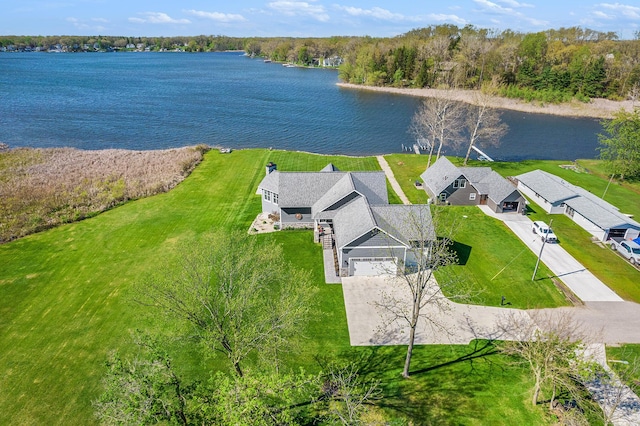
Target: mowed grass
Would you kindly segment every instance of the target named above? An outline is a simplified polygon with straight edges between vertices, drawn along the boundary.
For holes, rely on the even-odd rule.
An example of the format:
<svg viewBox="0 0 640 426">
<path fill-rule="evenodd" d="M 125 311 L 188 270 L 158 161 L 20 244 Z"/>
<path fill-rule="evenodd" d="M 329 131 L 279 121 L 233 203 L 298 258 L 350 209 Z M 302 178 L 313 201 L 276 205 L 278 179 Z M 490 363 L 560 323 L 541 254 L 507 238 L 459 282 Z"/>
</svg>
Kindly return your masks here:
<svg viewBox="0 0 640 426">
<path fill-rule="evenodd" d="M 536 275 L 536 279 L 531 281 L 537 258 L 512 232 L 504 223 L 488 216 L 475 206 L 448 206 L 445 210 L 447 223 L 455 223 L 454 247 L 457 252 L 459 264 L 440 271 L 435 275 L 438 281 L 452 281 L 456 284 L 452 287 L 453 291 L 463 295 L 468 295 L 465 302 L 479 305 L 500 306 L 504 295 L 510 308 L 528 309 L 563 306 L 569 304 L 564 295 L 549 277 L 554 275 L 542 263 Z"/>
<path fill-rule="evenodd" d="M 138 329 L 153 333 L 163 322 L 154 320 L 155 313 L 133 302 L 133 288 L 148 274 L 169 263 L 179 255 L 180 244 L 213 229 L 247 229 L 260 208 L 260 198 L 254 193 L 268 161 L 277 162 L 279 170 L 319 170 L 330 161 L 343 170 L 377 170 L 375 158 L 332 157 L 262 150 L 246 150 L 224 155 L 211 151 L 192 175 L 171 192 L 126 204 L 91 219 L 57 228 L 0 246 L 0 411 L 5 424 L 94 424 L 91 402 L 101 391 L 101 381 L 108 352 L 116 349 L 125 354 L 133 352 L 131 333 Z M 392 415 L 407 418 L 415 423 L 462 424 L 549 424 L 542 408 L 528 406 L 530 383 L 527 372 L 494 354 L 472 361 L 459 358 L 475 352 L 472 346 L 426 346 L 415 348 L 414 379 L 406 380 L 399 378 L 406 347 L 350 348 L 341 285 L 324 285 L 321 264 L 321 249 L 312 242 L 311 231 L 285 231 L 256 238 L 273 239 L 283 244 L 287 258 L 296 266 L 311 270 L 319 289 L 307 329 L 300 331 L 305 343 L 302 350 L 286 359 L 290 366 L 303 366 L 309 371 L 318 371 L 322 357 L 339 357 L 360 360 L 366 374 L 381 380 L 386 395 L 378 406 Z"/>
<path fill-rule="evenodd" d="M 563 247 L 597 277 L 623 298 L 640 303 L 640 286 L 637 285 L 640 273 L 627 262 L 604 246 L 592 243 L 590 239 L 591 235 L 564 215 L 547 215 L 539 206 L 532 204 L 529 209 L 529 217 L 533 220 L 543 220 L 549 223 L 553 218 L 553 227 L 560 240 Z M 614 181 L 607 189 L 609 181 L 604 171 L 602 162 L 595 160 L 578 160 L 578 171 L 560 167 L 562 165 L 572 165 L 569 161 L 529 160 L 520 162 L 488 162 L 470 161 L 469 166 L 489 166 L 503 176 L 513 176 L 539 169 L 552 173 L 575 185 L 580 186 L 596 195 L 601 196 L 606 192 L 605 200 L 616 206 L 624 213 L 633 214 L 636 219 L 640 217 L 640 183 L 635 182 L 620 184 Z M 413 183 L 426 168 L 427 156 L 411 154 L 394 154 L 385 156 L 396 176 L 404 176 L 399 182 L 411 200 L 411 193 L 415 199 L 427 198 L 423 191 L 414 190 Z M 475 240 L 473 247 L 481 246 L 483 236 L 478 233 L 471 233 L 470 238 Z M 450 158 L 454 164 L 461 165 L 461 158 Z M 544 277 L 544 273 L 538 275 Z"/>
</svg>

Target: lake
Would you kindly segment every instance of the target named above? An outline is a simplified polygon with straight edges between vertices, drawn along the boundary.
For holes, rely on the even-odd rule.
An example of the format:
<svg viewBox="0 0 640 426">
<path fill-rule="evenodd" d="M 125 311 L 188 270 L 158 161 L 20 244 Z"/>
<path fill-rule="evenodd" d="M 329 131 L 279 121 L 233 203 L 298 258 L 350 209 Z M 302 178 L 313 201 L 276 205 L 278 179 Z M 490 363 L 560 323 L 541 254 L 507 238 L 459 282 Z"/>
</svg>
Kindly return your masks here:
<svg viewBox="0 0 640 426">
<path fill-rule="evenodd" d="M 366 155 L 400 152 L 403 146 L 412 146 L 414 141 L 408 130 L 411 119 L 421 99 L 414 97 L 339 88 L 337 72 L 333 70 L 291 68 L 246 57 L 237 52 L 187 54 L 183 53 L 0 53 L 0 141 L 12 146 L 51 147 L 69 146 L 84 149 L 122 148 L 143 150 L 175 147 L 203 143 L 234 148 L 263 147 L 331 154 Z M 502 118 L 510 127 L 499 148 L 486 148 L 490 157 L 503 160 L 596 158 L 598 142 L 597 134 L 603 131 L 597 119 L 572 118 L 504 111 Z M 460 154 L 450 149 L 446 154 Z"/>
</svg>

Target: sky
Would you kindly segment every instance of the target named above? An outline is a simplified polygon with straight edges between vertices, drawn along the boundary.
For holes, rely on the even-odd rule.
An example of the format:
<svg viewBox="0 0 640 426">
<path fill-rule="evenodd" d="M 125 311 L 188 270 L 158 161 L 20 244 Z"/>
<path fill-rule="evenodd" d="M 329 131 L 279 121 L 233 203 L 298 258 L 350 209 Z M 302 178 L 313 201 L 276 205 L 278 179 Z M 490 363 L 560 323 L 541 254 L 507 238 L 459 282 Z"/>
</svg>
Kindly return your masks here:
<svg viewBox="0 0 640 426">
<path fill-rule="evenodd" d="M 506 29 L 521 32 L 535 32 L 554 28 L 578 26 L 604 32 L 614 31 L 622 39 L 634 38 L 636 32 L 640 30 L 640 1 L 604 2 L 585 0 L 456 0 L 439 1 L 419 0 L 187 0 L 26 0 L 14 1 L 2 0 L 0 19 L 0 35 L 99 35 L 122 36 L 173 36 L 224 35 L 236 37 L 262 36 L 323 37 L 342 35 L 389 37 L 405 33 L 411 29 L 443 24 L 466 25 L 502 31 Z"/>
</svg>

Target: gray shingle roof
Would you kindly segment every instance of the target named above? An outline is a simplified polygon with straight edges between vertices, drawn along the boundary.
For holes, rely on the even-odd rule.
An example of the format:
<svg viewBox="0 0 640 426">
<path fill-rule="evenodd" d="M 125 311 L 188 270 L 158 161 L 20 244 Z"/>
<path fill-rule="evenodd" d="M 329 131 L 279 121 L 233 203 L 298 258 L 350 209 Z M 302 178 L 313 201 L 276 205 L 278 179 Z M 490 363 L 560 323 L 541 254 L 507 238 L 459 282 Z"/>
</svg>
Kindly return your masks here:
<svg viewBox="0 0 640 426">
<path fill-rule="evenodd" d="M 341 172 L 331 173 L 309 172 L 279 172 L 279 189 L 276 191 L 279 195 L 279 203 L 280 207 L 311 207 L 317 201 L 346 174 Z"/>
<path fill-rule="evenodd" d="M 490 169 L 489 171 L 478 183 L 472 181 L 472 185 L 481 193 L 487 194 L 489 198 L 497 204 L 499 204 L 513 193 L 517 191 L 517 189 L 511 182 L 504 178 L 496 172 Z M 478 186 L 482 186 L 483 190 L 481 192 Z"/>
<path fill-rule="evenodd" d="M 640 230 L 640 223 L 637 222 L 619 212 L 619 209 L 584 189 L 568 182 L 555 175 L 539 170 L 535 170 L 515 177 L 520 181 L 548 201 L 554 203 L 563 202 L 577 212 L 602 229 L 608 229 L 630 225 Z"/>
<path fill-rule="evenodd" d="M 433 228 L 431 213 L 429 206 L 423 205 L 376 205 L 370 207 L 377 225 L 381 229 L 391 236 L 396 238 L 408 246 L 411 241 L 435 239 L 435 232 Z"/>
<path fill-rule="evenodd" d="M 421 174 L 421 178 L 432 194 L 436 196 L 449 186 L 454 180 L 458 178 L 461 174 L 457 167 L 452 164 L 446 157 L 440 157 L 439 159 Z"/>
<path fill-rule="evenodd" d="M 351 242 L 374 228 L 376 224 L 369 205 L 363 197 L 359 197 L 337 210 L 333 222 L 336 242 L 336 246 L 340 248 Z"/>
<path fill-rule="evenodd" d="M 343 177 L 336 182 L 325 194 L 321 196 L 319 200 L 314 203 L 312 207 L 312 215 L 315 217 L 317 213 L 321 212 L 339 201 L 355 191 L 355 186 L 352 177 L 350 173 L 345 173 Z"/>
<path fill-rule="evenodd" d="M 534 170 L 517 176 L 516 179 L 525 185 L 551 203 L 555 203 L 563 201 L 576 196 L 576 191 L 571 189 L 564 184 L 567 182 L 556 176 L 541 170 Z"/>
<path fill-rule="evenodd" d="M 267 191 L 278 193 L 279 187 L 279 182 L 280 172 L 274 171 L 267 175 L 263 178 L 258 187 L 257 193 L 260 193 L 261 189 L 269 190 Z"/>
<path fill-rule="evenodd" d="M 581 196 L 564 201 L 567 205 L 596 225 L 603 229 L 607 229 L 623 227 L 625 225 L 635 225 L 637 229 L 640 229 L 640 224 L 620 213 L 616 210 L 607 209 L 600 205 L 585 197 Z"/>
<path fill-rule="evenodd" d="M 450 162 L 446 157 L 441 157 L 420 176 L 435 197 L 439 194 L 461 176 L 467 179 L 480 194 L 485 194 L 497 204 L 498 204 L 518 189 L 513 184 L 488 167 L 457 167 Z"/>
<path fill-rule="evenodd" d="M 355 189 L 360 193 L 365 196 L 370 204 L 388 204 L 388 194 L 386 182 L 386 177 L 383 171 L 377 172 L 351 172 Z"/>
</svg>

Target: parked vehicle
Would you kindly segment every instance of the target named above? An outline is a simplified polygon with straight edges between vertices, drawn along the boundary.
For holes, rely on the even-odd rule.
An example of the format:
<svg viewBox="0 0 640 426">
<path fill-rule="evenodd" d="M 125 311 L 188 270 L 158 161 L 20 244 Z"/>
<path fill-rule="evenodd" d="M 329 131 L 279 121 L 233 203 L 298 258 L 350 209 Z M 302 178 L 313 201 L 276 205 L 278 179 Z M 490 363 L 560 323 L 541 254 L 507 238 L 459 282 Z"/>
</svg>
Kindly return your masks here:
<svg viewBox="0 0 640 426">
<path fill-rule="evenodd" d="M 541 221 L 534 221 L 532 227 L 533 233 L 539 235 L 543 241 L 550 242 L 557 242 L 557 237 L 553 231 L 545 222 Z"/>
<path fill-rule="evenodd" d="M 609 243 L 611 249 L 616 251 L 624 257 L 631 263 L 635 265 L 640 265 L 640 245 L 632 240 L 625 240 L 622 238 L 612 238 Z"/>
</svg>

